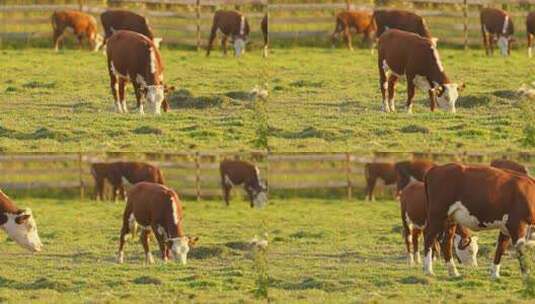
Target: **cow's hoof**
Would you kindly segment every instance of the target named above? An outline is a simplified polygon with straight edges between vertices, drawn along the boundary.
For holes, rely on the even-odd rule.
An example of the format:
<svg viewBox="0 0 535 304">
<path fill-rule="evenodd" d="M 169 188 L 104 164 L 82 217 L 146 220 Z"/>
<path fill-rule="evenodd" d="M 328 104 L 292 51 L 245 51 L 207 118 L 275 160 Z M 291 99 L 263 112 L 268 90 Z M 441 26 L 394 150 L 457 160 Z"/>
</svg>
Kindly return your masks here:
<svg viewBox="0 0 535 304">
<path fill-rule="evenodd" d="M 123 264 L 124 262 L 124 253 L 119 253 L 117 257 L 117 263 L 119 264 Z"/>
</svg>

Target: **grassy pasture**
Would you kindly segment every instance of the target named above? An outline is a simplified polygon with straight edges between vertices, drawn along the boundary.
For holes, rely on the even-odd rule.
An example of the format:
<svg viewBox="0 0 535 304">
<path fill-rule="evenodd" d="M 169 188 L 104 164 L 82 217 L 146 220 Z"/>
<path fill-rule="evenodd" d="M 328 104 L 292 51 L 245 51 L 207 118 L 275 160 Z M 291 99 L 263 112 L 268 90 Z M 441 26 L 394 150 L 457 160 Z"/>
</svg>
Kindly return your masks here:
<svg viewBox="0 0 535 304">
<path fill-rule="evenodd" d="M 192 251 L 187 267 L 171 263 L 143 267 L 142 246 L 132 239 L 126 246 L 126 264 L 120 265 L 114 264 L 123 204 L 81 202 L 72 200 L 30 199 L 18 199 L 19 205 L 32 207 L 37 218 L 41 237 L 46 247 L 44 252 L 34 256 L 29 255 L 2 234 L 0 238 L 2 269 L 0 276 L 0 301 L 12 303 L 25 303 L 29 301 L 45 303 L 96 302 L 142 302 L 153 296 L 164 302 L 196 302 L 201 303 L 240 302 L 245 303 L 266 301 L 255 297 L 258 273 L 248 251 L 243 249 L 245 243 L 256 234 L 268 233 L 270 243 L 267 253 L 268 296 L 275 303 L 328 303 L 369 302 L 388 303 L 411 302 L 419 303 L 442 302 L 528 303 L 530 299 L 524 296 L 517 263 L 510 254 L 504 257 L 502 271 L 503 278 L 498 282 L 489 281 L 487 269 L 493 252 L 497 232 L 479 233 L 481 246 L 478 269 L 459 268 L 463 278 L 449 279 L 442 261 L 435 263 L 436 278 L 424 277 L 420 267 L 409 268 L 406 263 L 397 202 L 384 200 L 376 203 L 331 200 L 275 199 L 265 210 L 250 210 L 244 201 L 232 200 L 230 208 L 223 207 L 220 201 L 185 202 L 185 225 L 187 233 L 200 236 L 199 246 Z M 158 252 L 152 242 L 153 253 Z"/>
<path fill-rule="evenodd" d="M 135 99 L 131 85 L 127 89 L 127 102 L 131 111 L 127 116 L 114 113 L 105 55 L 85 51 L 67 50 L 56 53 L 48 49 L 1 50 L 2 72 L 0 83 L 0 150 L 7 151 L 172 151 L 190 149 L 203 149 L 236 150 L 257 148 L 255 116 L 256 102 L 250 98 L 249 93 L 254 86 L 263 84 L 264 71 L 267 64 L 258 52 L 252 52 L 239 61 L 229 56 L 224 59 L 217 48 L 209 59 L 195 52 L 163 49 L 162 54 L 166 68 L 165 73 L 166 83 L 176 86 L 177 90 L 170 98 L 172 111 L 159 117 L 148 115 L 142 117 L 134 111 Z"/>
<path fill-rule="evenodd" d="M 398 113 L 386 114 L 381 112 L 381 95 L 378 82 L 377 52 L 372 56 L 368 50 L 358 49 L 353 52 L 344 49 L 304 48 L 274 49 L 270 61 L 274 76 L 271 80 L 272 95 L 268 107 L 270 132 L 269 145 L 272 149 L 282 151 L 337 151 L 358 150 L 472 151 L 487 152 L 532 150 L 534 145 L 526 144 L 531 135 L 526 126 L 533 124 L 535 108 L 533 101 L 517 97 L 516 92 L 521 85 L 535 81 L 535 61 L 528 59 L 523 50 L 515 50 L 510 58 L 495 57 L 487 58 L 481 50 L 462 51 L 443 48 L 439 50 L 446 70 L 451 79 L 456 82 L 465 81 L 467 86 L 458 101 L 458 113 L 454 115 L 438 110 L 434 113 L 430 112 L 427 100 L 427 94 L 417 90 L 413 115 L 405 113 L 406 85 L 404 80 L 398 82 L 396 100 Z"/>
</svg>

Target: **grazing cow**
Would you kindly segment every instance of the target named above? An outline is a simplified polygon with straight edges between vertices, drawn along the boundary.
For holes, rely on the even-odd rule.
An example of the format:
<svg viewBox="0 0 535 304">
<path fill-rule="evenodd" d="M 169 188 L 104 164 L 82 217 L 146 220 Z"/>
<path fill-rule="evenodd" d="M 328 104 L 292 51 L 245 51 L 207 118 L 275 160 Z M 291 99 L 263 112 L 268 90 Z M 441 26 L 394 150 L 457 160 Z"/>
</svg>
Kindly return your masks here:
<svg viewBox="0 0 535 304">
<path fill-rule="evenodd" d="M 158 49 L 162 38 L 155 38 L 151 28 L 149 25 L 149 21 L 144 17 L 133 12 L 125 10 L 107 10 L 100 15 L 101 21 L 105 32 L 104 45 L 106 45 L 108 39 L 112 36 L 115 31 L 122 30 L 127 30 L 139 33 L 151 39 Z"/>
<path fill-rule="evenodd" d="M 137 225 L 141 226 L 141 234 L 140 238 L 144 248 L 146 264 L 153 264 L 154 260 L 150 251 L 148 241 L 151 230 L 155 235 L 159 245 L 162 259 L 165 263 L 170 258 L 172 253 L 175 259 L 185 265 L 187 261 L 187 255 L 191 247 L 198 241 L 198 237 L 192 238 L 185 235 L 183 227 L 183 212 L 182 205 L 177 193 L 173 190 L 163 185 L 146 182 L 140 182 L 128 191 L 128 200 L 123 215 L 123 222 L 120 235 L 120 241 L 118 253 L 118 263 L 124 263 L 124 245 L 128 234 L 136 235 Z"/>
<path fill-rule="evenodd" d="M 60 42 L 62 43 L 64 31 L 67 29 L 71 29 L 74 34 L 77 38 L 80 49 L 83 47 L 83 38 L 86 37 L 92 50 L 97 51 L 103 43 L 103 39 L 101 35 L 97 33 L 97 23 L 94 17 L 90 15 L 77 11 L 69 10 L 64 11 L 56 11 L 52 14 L 51 19 L 53 30 L 53 42 L 55 51 L 58 51 Z"/>
<path fill-rule="evenodd" d="M 455 104 L 461 90 L 464 89 L 464 84 L 459 85 L 451 82 L 446 74 L 437 50 L 430 40 L 422 37 L 416 34 L 391 28 L 379 37 L 379 55 L 378 64 L 380 79 L 380 85 L 383 101 L 383 111 L 388 112 L 395 112 L 394 96 L 396 83 L 402 75 L 406 75 L 407 83 L 407 107 L 408 113 L 412 113 L 412 101 L 414 97 L 416 87 L 429 93 L 431 111 L 434 111 L 437 101 L 439 106 L 454 113 L 456 112 Z M 388 101 L 386 98 L 386 92 L 388 89 Z"/>
<path fill-rule="evenodd" d="M 528 243 L 526 238 L 529 225 L 535 224 L 535 181 L 514 171 L 505 170 L 484 166 L 468 166 L 457 164 L 449 164 L 432 168 L 427 174 L 425 179 L 427 198 L 427 224 L 425 234 L 425 251 L 424 270 L 426 274 L 433 275 L 431 252 L 431 246 L 435 241 L 437 236 L 445 227 L 447 244 L 444 249 L 444 256 L 450 276 L 459 276 L 458 272 L 451 256 L 451 250 L 454 226 L 459 223 L 471 230 L 476 231 L 490 229 L 500 229 L 497 247 L 491 271 L 492 279 L 499 278 L 500 261 L 510 239 L 514 245 L 520 265 L 521 272 L 525 275 L 529 272 L 525 259 L 524 247 Z"/>
<path fill-rule="evenodd" d="M 418 181 L 414 181 L 404 188 L 400 195 L 401 213 L 401 217 L 404 230 L 403 234 L 407 249 L 409 265 L 421 262 L 420 255 L 418 248 L 418 240 L 420 235 L 425 228 L 427 216 L 426 211 L 426 202 L 425 183 Z M 469 231 L 461 225 L 457 225 L 455 232 L 455 237 L 454 241 L 456 254 L 463 264 L 477 266 L 477 254 L 478 250 L 477 237 L 472 237 Z"/>
<path fill-rule="evenodd" d="M 396 29 L 414 33 L 419 35 L 432 41 L 432 42 L 435 47 L 438 40 L 437 38 L 433 38 L 427 27 L 425 20 L 420 16 L 412 12 L 401 10 L 376 10 L 373 15 L 373 19 L 375 22 L 377 29 L 376 37 L 380 37 L 383 33 L 389 29 Z"/>
<path fill-rule="evenodd" d="M 419 181 L 423 183 L 426 173 L 433 167 L 437 165 L 431 161 L 427 160 L 415 160 L 413 161 L 405 161 L 399 162 L 395 164 L 395 170 L 397 186 L 396 188 L 397 192 L 397 196 L 399 196 L 406 186 L 412 181 Z"/>
<path fill-rule="evenodd" d="M 532 57 L 532 53 L 533 41 L 535 37 L 535 12 L 530 12 L 527 17 L 526 22 L 527 41 L 528 47 L 528 55 L 530 59 Z"/>
<path fill-rule="evenodd" d="M 514 41 L 514 24 L 508 13 L 501 9 L 489 8 L 483 8 L 480 12 L 481 31 L 482 33 L 484 47 L 487 55 L 492 55 L 493 53 L 494 44 L 497 40 L 497 44 L 503 56 L 510 55 L 512 44 Z"/>
<path fill-rule="evenodd" d="M 221 41 L 224 54 L 227 55 L 227 42 L 229 36 L 234 47 L 236 57 L 239 57 L 245 50 L 246 42 L 247 42 L 250 30 L 248 22 L 245 16 L 241 13 L 237 11 L 233 11 L 217 10 L 214 15 L 212 26 L 207 48 L 206 56 L 209 56 L 214 41 L 218 30 L 223 34 L 222 40 Z M 267 25 L 267 18 L 266 20 L 266 27 Z"/>
<path fill-rule="evenodd" d="M 122 199 L 125 199 L 125 189 L 123 183 L 123 178 L 131 184 L 135 184 L 143 181 L 161 184 L 165 184 L 165 182 L 162 171 L 157 167 L 150 164 L 139 162 L 129 162 L 117 161 L 119 162 L 105 163 L 95 163 L 91 164 L 91 173 L 95 181 L 95 194 L 97 200 L 103 200 L 104 188 L 104 181 L 107 180 L 112 186 L 113 190 L 113 200 L 115 201 L 118 193 Z"/>
<path fill-rule="evenodd" d="M 529 173 L 526 167 L 516 162 L 511 160 L 501 159 L 496 159 L 491 162 L 491 166 L 497 168 L 511 170 L 527 176 Z"/>
<path fill-rule="evenodd" d="M 268 15 L 266 14 L 263 18 L 261 22 L 261 30 L 263 35 L 264 43 L 263 52 L 263 56 L 266 57 L 268 56 L 268 46 L 269 42 L 268 29 Z"/>
<path fill-rule="evenodd" d="M 345 11 L 337 14 L 336 17 L 336 22 L 335 29 L 331 36 L 332 45 L 334 48 L 336 39 L 340 33 L 343 33 L 346 44 L 349 49 L 353 51 L 351 39 L 351 27 L 355 30 L 357 34 L 363 34 L 363 43 L 368 42 L 370 46 L 372 46 L 375 32 L 376 32 L 376 25 L 370 12 L 364 11 Z"/>
<path fill-rule="evenodd" d="M 16 207 L 9 197 L 0 190 L 0 228 L 6 232 L 10 238 L 22 247 L 33 252 L 38 252 L 42 250 L 42 244 L 38 234 L 37 227 L 31 209 L 20 209 Z"/>
<path fill-rule="evenodd" d="M 144 115 L 144 100 L 147 100 L 150 111 L 160 116 L 162 108 L 166 113 L 170 107 L 164 96 L 175 87 L 166 87 L 163 82 L 163 65 L 159 51 L 150 39 L 143 35 L 135 32 L 122 30 L 117 32 L 108 39 L 106 52 L 112 93 L 114 99 L 117 112 L 122 113 L 128 113 L 125 97 L 125 86 L 128 81 L 132 82 L 140 114 Z"/>
<path fill-rule="evenodd" d="M 377 179 L 382 179 L 385 185 L 390 185 L 396 183 L 396 173 L 394 164 L 390 163 L 366 163 L 365 167 L 366 191 L 366 196 L 367 200 L 375 201 L 374 192 L 375 187 Z"/>
<path fill-rule="evenodd" d="M 246 161 L 236 160 L 226 160 L 221 161 L 220 166 L 221 184 L 223 189 L 224 199 L 227 206 L 229 205 L 229 197 L 232 187 L 238 185 L 242 185 L 246 192 L 250 201 L 250 207 L 262 207 L 267 200 L 266 192 L 268 187 L 261 181 L 258 167 Z"/>
</svg>

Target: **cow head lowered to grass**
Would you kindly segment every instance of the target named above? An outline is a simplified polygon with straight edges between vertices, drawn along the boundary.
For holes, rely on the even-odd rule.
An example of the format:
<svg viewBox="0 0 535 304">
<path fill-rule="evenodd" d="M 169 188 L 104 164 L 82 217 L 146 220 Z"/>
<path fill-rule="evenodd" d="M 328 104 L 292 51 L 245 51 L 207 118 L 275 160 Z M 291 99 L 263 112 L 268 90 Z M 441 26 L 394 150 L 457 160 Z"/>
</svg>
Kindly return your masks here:
<svg viewBox="0 0 535 304">
<path fill-rule="evenodd" d="M 0 189 L 0 226 L 8 235 L 12 239 L 18 244 L 24 248 L 33 252 L 39 252 L 42 248 L 42 244 L 39 237 L 36 224 L 31 209 L 20 209 L 16 207 L 6 194 L 5 195 Z"/>
</svg>

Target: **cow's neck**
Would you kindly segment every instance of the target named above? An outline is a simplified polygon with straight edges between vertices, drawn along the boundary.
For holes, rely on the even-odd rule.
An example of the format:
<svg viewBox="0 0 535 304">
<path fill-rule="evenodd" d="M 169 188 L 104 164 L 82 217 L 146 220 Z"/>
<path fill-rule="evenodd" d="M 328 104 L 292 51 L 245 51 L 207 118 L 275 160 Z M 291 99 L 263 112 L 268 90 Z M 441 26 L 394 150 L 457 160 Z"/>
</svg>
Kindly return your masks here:
<svg viewBox="0 0 535 304">
<path fill-rule="evenodd" d="M 16 214 L 20 213 L 20 211 L 4 193 L 0 190 L 0 227 L 2 227 L 6 223 L 8 219 L 7 214 Z"/>
<path fill-rule="evenodd" d="M 437 67 L 439 66 L 435 67 L 434 67 L 428 77 L 429 77 L 429 80 L 434 83 L 435 82 L 439 84 L 440 85 L 442 85 L 450 83 L 450 81 L 446 74 Z"/>
<path fill-rule="evenodd" d="M 171 208 L 170 212 L 168 212 L 169 216 L 166 217 L 166 221 L 165 226 L 167 231 L 168 237 L 171 239 L 179 237 L 183 237 L 184 235 L 182 224 L 182 220 L 180 216 L 179 209 L 179 205 L 178 207 L 176 200 L 179 198 L 173 197 L 170 204 Z"/>
</svg>

